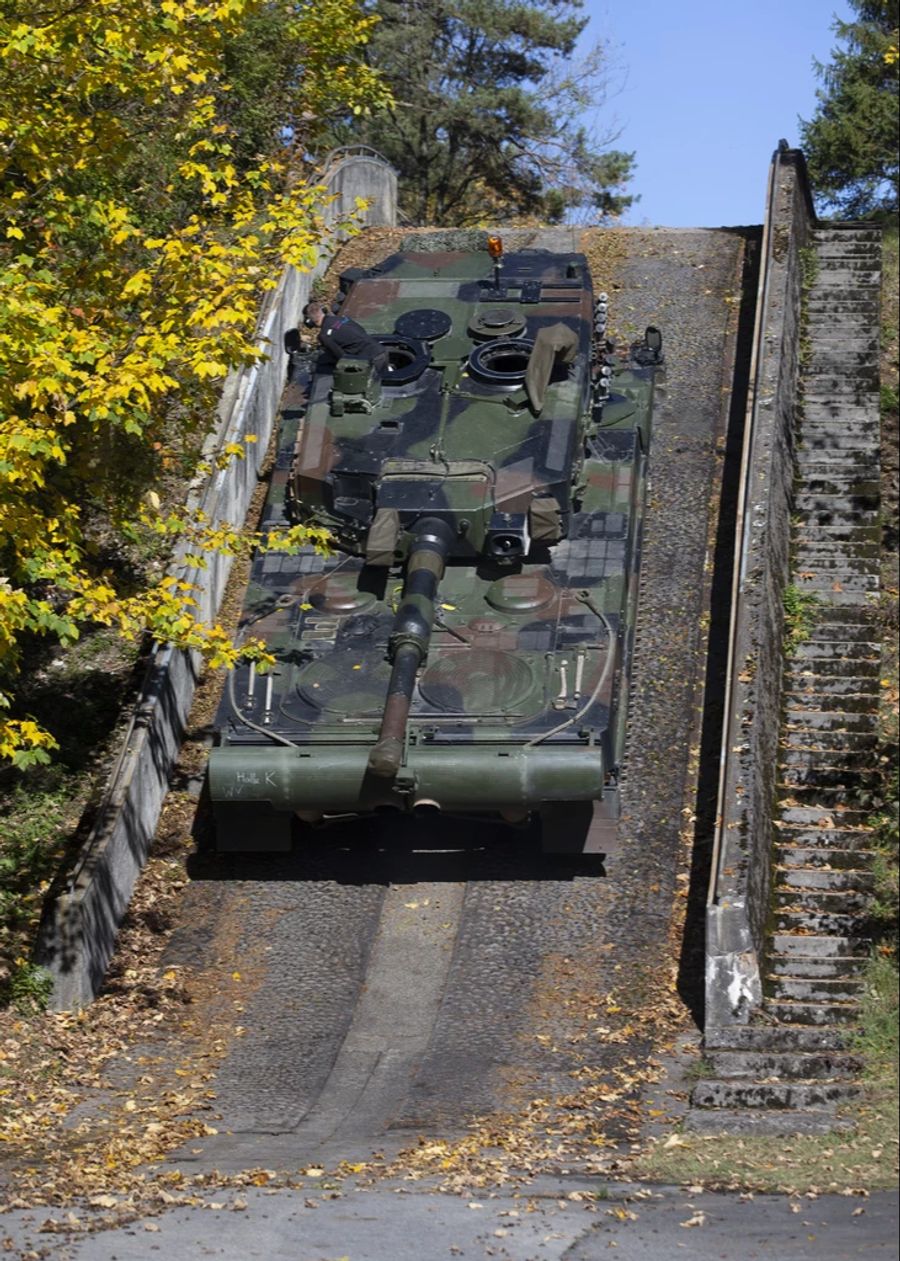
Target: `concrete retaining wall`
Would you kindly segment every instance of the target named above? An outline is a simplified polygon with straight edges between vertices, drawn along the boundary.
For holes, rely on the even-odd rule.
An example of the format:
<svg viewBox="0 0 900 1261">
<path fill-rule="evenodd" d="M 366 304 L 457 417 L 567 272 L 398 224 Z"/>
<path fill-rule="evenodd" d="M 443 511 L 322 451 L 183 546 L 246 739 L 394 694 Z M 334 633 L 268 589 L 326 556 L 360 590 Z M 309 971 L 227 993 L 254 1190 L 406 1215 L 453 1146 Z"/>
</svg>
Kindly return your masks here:
<svg viewBox="0 0 900 1261">
<path fill-rule="evenodd" d="M 165 647 L 155 654 L 94 828 L 72 872 L 53 886 L 44 907 L 34 958 L 52 974 L 51 1006 L 58 1010 L 79 1009 L 92 1000 L 103 981 L 135 881 L 146 860 L 184 731 L 200 669 L 199 657 Z M 228 378 L 223 389 L 216 431 L 208 441 L 211 449 L 253 433 L 258 440 L 247 447 L 247 458 L 232 462 L 196 491 L 196 501 L 210 519 L 242 525 L 269 444 L 285 379 L 284 332 L 296 326 L 314 278 L 325 270 L 329 258 L 324 254 L 316 270 L 305 275 L 288 268 L 261 313 L 259 341 L 272 357 Z M 357 196 L 371 203 L 359 220 L 368 226 L 396 224 L 397 174 L 372 151 L 344 150 L 333 154 L 323 180 L 337 196 L 327 215 L 332 223 L 354 210 Z M 214 620 L 230 573 L 231 558 L 210 555 L 207 570 L 182 569 L 182 577 L 196 584 L 200 616 Z"/>
<path fill-rule="evenodd" d="M 357 199 L 365 199 L 368 204 L 357 220 L 362 226 L 393 225 L 397 223 L 397 182 L 395 173 L 375 151 L 362 145 L 333 151 L 326 164 L 330 192 L 337 197 L 331 207 L 332 223 L 355 212 Z"/>
<path fill-rule="evenodd" d="M 760 957 L 770 902 L 770 861 L 781 694 L 784 593 L 788 581 L 790 525 L 794 471 L 793 453 L 805 253 L 816 220 L 802 153 L 782 146 L 772 157 L 756 322 L 737 534 L 730 650 L 716 844 L 707 913 L 706 960 L 706 1029 L 746 1022 L 753 1008 L 761 1002 Z"/>
</svg>

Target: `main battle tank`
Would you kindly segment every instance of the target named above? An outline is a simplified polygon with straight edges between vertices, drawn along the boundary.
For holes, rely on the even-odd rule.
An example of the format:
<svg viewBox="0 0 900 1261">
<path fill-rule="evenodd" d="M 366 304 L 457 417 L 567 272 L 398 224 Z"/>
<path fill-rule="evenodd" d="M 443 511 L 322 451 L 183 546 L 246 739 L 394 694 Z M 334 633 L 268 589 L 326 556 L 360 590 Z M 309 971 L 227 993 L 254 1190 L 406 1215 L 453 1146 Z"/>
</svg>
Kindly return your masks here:
<svg viewBox="0 0 900 1261">
<path fill-rule="evenodd" d="M 389 353 L 385 368 L 350 357 L 328 365 L 289 338 L 289 379 L 283 402 L 278 455 L 264 514 L 264 529 L 302 522 L 329 529 L 333 552 L 260 553 L 254 563 L 244 605 L 243 632 L 263 638 L 278 662 L 268 674 L 243 666 L 230 675 L 207 773 L 218 849 L 247 851 L 289 849 L 296 818 L 314 826 L 387 809 L 485 817 L 540 830 L 544 849 L 568 852 L 605 849 L 619 813 L 618 780 L 623 753 L 654 383 L 662 365 L 661 336 L 653 327 L 624 354 L 616 354 L 606 334 L 607 295 L 594 296 L 585 256 L 526 249 L 504 255 L 500 238 L 490 236 L 483 251 L 398 253 L 374 267 L 343 274 L 339 312 L 360 323 Z"/>
</svg>

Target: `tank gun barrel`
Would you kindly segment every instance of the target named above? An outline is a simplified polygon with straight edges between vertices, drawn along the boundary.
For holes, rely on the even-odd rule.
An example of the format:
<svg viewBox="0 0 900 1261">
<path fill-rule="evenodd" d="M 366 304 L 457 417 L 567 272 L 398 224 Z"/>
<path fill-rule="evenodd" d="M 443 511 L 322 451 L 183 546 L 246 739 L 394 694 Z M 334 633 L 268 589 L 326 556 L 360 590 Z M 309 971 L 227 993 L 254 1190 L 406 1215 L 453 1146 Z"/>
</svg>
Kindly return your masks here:
<svg viewBox="0 0 900 1261">
<path fill-rule="evenodd" d="M 394 778 L 402 761 L 406 725 L 417 672 L 427 653 L 434 620 L 436 593 L 455 534 L 447 521 L 432 517 L 423 519 L 416 524 L 407 563 L 403 597 L 396 613 L 388 650 L 393 664 L 379 737 L 369 754 L 368 767 L 371 773 L 383 778 Z"/>
</svg>

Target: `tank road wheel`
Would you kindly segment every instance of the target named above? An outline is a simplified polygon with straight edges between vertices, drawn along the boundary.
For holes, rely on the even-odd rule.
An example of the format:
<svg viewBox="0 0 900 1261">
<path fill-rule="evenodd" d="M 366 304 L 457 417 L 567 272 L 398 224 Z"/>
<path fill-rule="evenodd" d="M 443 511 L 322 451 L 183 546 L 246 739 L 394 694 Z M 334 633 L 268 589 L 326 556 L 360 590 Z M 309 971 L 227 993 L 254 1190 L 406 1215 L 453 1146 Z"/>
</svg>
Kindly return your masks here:
<svg viewBox="0 0 900 1261">
<path fill-rule="evenodd" d="M 292 828 L 294 815 L 274 810 L 268 802 L 239 802 L 235 803 L 214 803 L 214 818 L 215 848 L 219 852 L 242 853 L 290 852 L 292 845 Z"/>
<path fill-rule="evenodd" d="M 547 855 L 607 855 L 616 847 L 617 821 L 606 802 L 548 802 L 541 806 L 539 812 L 541 851 Z"/>
</svg>

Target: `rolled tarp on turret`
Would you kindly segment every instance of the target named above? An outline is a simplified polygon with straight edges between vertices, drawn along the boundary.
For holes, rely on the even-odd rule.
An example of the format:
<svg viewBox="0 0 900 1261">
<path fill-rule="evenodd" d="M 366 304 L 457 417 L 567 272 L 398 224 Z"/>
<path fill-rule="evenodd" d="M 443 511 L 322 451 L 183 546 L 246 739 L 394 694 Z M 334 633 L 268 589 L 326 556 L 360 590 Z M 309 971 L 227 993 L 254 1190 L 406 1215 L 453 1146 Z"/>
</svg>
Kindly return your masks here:
<svg viewBox="0 0 900 1261">
<path fill-rule="evenodd" d="M 561 323 L 541 328 L 536 335 L 525 376 L 525 388 L 532 406 L 538 413 L 542 410 L 546 392 L 554 367 L 557 363 L 568 364 L 573 362 L 578 348 L 578 336 L 572 329 Z"/>
</svg>

